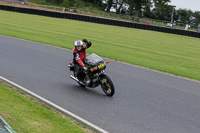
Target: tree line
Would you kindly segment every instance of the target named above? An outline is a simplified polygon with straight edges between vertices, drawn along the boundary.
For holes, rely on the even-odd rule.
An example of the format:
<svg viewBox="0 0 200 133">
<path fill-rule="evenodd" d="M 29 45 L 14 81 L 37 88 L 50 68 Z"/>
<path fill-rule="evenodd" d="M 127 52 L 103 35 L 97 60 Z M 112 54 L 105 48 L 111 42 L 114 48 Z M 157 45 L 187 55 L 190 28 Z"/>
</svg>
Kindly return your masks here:
<svg viewBox="0 0 200 133">
<path fill-rule="evenodd" d="M 171 0 L 45 0 L 47 1 L 51 1 L 61 3 L 66 7 L 74 7 L 75 3 L 79 1 L 82 1 L 92 3 L 97 6 L 103 11 L 108 12 L 113 12 L 117 14 L 122 14 L 132 16 L 136 19 L 139 18 L 148 18 L 160 20 L 165 21 L 171 21 L 172 19 L 172 11 L 173 13 L 173 22 L 175 21 L 179 23 L 181 23 L 193 25 L 198 25 L 200 22 L 200 11 L 193 11 L 186 9 L 180 9 L 176 10 L 174 6 L 170 4 Z"/>
<path fill-rule="evenodd" d="M 101 5 L 104 9 L 105 11 L 109 12 L 113 10 L 118 14 L 127 14 L 130 16 L 134 16 L 135 18 L 142 17 L 160 20 L 165 21 L 169 21 L 173 20 L 173 22 L 177 22 L 186 24 L 197 25 L 200 23 L 200 11 L 194 11 L 186 9 L 178 9 L 177 11 L 173 5 L 170 5 L 171 0 L 99 0 L 101 1 L 103 5 Z M 173 13 L 173 19 L 172 16 L 172 11 Z"/>
</svg>

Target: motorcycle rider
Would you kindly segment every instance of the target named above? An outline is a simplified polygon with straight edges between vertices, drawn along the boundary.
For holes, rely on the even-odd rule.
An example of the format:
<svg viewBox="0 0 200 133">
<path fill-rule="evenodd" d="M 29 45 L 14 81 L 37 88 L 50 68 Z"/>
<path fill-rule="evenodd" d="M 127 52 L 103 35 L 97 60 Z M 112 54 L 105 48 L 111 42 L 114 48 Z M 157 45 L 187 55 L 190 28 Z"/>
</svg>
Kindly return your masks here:
<svg viewBox="0 0 200 133">
<path fill-rule="evenodd" d="M 86 40 L 88 39 L 83 39 L 82 41 L 80 40 L 75 41 L 74 45 L 75 47 L 73 53 L 73 62 L 75 66 L 75 70 L 77 75 L 75 76 L 79 77 L 83 77 L 84 75 L 85 79 L 84 79 L 87 85 L 88 84 L 90 83 L 90 80 L 87 74 L 87 68 L 84 63 L 84 62 L 86 58 L 86 49 L 90 47 L 93 44 L 89 41 Z"/>
</svg>

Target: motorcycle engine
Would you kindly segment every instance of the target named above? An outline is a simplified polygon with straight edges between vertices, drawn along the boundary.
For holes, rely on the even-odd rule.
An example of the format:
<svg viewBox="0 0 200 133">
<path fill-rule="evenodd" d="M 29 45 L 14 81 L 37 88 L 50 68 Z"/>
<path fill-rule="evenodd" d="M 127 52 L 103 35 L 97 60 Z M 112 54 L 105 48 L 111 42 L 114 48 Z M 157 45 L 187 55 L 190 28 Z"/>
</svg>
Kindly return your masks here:
<svg viewBox="0 0 200 133">
<path fill-rule="evenodd" d="M 93 77 L 92 82 L 95 83 L 99 80 L 99 77 L 97 73 L 93 75 Z"/>
</svg>

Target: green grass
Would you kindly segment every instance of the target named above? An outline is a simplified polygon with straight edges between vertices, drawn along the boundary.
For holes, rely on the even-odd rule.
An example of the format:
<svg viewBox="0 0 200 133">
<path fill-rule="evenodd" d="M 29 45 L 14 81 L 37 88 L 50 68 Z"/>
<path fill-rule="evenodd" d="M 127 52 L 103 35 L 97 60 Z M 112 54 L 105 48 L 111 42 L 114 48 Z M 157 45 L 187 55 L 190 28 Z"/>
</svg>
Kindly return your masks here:
<svg viewBox="0 0 200 133">
<path fill-rule="evenodd" d="M 0 34 L 24 39 L 42 43 L 61 47 L 71 49 L 73 49 L 73 44 L 75 40 L 86 38 L 92 41 L 93 44 L 91 48 L 86 51 L 89 53 L 95 53 L 101 56 L 116 60 L 130 63 L 178 75 L 183 76 L 194 79 L 200 80 L 200 39 L 196 38 L 165 33 L 142 30 L 137 29 L 120 27 L 116 26 L 111 26 L 86 22 L 77 21 L 65 19 L 60 19 L 40 16 L 23 14 L 11 12 L 3 11 L 0 10 Z"/>
<path fill-rule="evenodd" d="M 49 107 L 48 108 L 41 104 L 42 103 L 38 104 L 39 102 L 29 96 L 22 95 L 22 94 L 18 92 L 11 86 L 1 81 L 0 82 L 0 115 L 8 122 L 11 127 L 13 127 L 16 132 L 21 133 L 85 133 L 86 131 L 90 131 L 91 133 L 91 130 L 87 129 L 79 124 L 79 125 L 71 120 L 71 118 L 59 114 L 55 112 Z M 85 128 L 85 132 L 83 129 L 81 128 Z"/>
</svg>

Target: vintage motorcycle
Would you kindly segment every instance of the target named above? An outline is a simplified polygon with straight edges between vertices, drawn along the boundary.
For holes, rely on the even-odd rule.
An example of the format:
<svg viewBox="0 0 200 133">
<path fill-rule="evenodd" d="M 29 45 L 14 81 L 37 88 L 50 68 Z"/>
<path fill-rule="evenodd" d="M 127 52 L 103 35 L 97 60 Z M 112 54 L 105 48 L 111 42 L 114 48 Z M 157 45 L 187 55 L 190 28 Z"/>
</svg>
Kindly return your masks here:
<svg viewBox="0 0 200 133">
<path fill-rule="evenodd" d="M 76 72 L 74 64 L 71 61 L 68 66 L 70 69 L 70 71 L 73 71 L 73 75 L 69 76 L 74 80 L 77 81 L 79 85 L 83 87 L 87 87 L 94 88 L 100 85 L 105 94 L 110 97 L 114 95 L 115 91 L 114 85 L 112 81 L 104 72 L 105 68 L 106 70 L 106 65 L 110 63 L 107 61 L 105 62 L 102 58 L 97 55 L 93 53 L 87 56 L 85 62 L 85 66 L 89 67 L 88 68 L 84 75 L 82 76 L 77 77 L 77 72 Z M 85 82 L 85 77 L 86 73 L 88 75 L 90 82 L 88 85 L 86 81 Z"/>
</svg>

